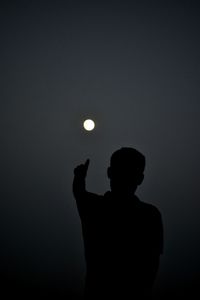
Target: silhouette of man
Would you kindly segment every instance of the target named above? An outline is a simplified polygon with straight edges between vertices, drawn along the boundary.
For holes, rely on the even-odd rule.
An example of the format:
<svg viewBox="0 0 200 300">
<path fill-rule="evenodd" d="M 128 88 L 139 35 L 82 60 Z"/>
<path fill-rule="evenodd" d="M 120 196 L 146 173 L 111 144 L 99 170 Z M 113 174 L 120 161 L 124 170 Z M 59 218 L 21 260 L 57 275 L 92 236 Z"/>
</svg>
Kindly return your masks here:
<svg viewBox="0 0 200 300">
<path fill-rule="evenodd" d="M 135 194 L 137 188 L 142 182 L 144 177 L 145 161 L 145 157 L 138 150 L 131 148 L 121 148 L 112 154 L 109 167 L 107 173 L 110 183 L 111 190 L 102 195 L 98 195 L 86 191 L 85 180 L 89 164 L 89 160 L 74 169 L 73 191 L 77 204 L 78 211 L 81 219 L 86 262 L 85 299 L 122 299 L 150 299 L 159 264 L 159 257 L 163 250 L 163 230 L 161 214 L 155 206 L 140 201 Z"/>
</svg>

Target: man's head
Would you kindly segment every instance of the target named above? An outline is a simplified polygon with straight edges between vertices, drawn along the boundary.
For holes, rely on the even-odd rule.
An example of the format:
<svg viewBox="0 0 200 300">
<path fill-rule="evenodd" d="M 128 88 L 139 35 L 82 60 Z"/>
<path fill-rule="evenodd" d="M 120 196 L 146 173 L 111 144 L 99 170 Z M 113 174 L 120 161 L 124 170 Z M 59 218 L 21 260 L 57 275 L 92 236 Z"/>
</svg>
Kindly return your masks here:
<svg viewBox="0 0 200 300">
<path fill-rule="evenodd" d="M 144 176 L 145 163 L 145 159 L 144 155 L 140 153 L 140 152 L 133 148 L 123 147 L 112 154 L 110 161 L 110 166 L 107 171 L 108 176 L 110 180 L 110 184 L 112 192 L 119 194 L 123 194 L 128 195 L 133 194 L 137 188 L 137 186 L 141 184 L 143 180 Z"/>
</svg>

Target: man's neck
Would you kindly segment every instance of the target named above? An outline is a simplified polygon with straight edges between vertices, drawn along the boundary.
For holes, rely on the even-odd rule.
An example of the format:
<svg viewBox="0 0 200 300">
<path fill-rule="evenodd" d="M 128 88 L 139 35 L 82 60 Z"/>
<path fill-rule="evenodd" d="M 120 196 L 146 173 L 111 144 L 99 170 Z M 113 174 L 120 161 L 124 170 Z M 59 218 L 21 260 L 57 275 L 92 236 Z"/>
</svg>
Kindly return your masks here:
<svg viewBox="0 0 200 300">
<path fill-rule="evenodd" d="M 122 199 L 131 199 L 131 200 L 135 198 L 136 196 L 135 197 L 135 192 L 131 192 L 117 191 L 111 191 L 111 195 L 115 198 Z"/>
</svg>

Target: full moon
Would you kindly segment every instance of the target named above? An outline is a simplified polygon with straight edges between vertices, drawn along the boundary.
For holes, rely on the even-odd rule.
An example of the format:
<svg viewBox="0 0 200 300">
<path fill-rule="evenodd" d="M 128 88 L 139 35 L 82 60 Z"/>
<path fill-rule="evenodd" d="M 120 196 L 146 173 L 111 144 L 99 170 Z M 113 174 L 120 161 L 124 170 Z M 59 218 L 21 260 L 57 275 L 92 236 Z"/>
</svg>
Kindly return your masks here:
<svg viewBox="0 0 200 300">
<path fill-rule="evenodd" d="M 88 131 L 92 131 L 95 127 L 95 124 L 93 120 L 89 119 L 88 119 L 84 121 L 83 125 L 84 129 Z"/>
</svg>

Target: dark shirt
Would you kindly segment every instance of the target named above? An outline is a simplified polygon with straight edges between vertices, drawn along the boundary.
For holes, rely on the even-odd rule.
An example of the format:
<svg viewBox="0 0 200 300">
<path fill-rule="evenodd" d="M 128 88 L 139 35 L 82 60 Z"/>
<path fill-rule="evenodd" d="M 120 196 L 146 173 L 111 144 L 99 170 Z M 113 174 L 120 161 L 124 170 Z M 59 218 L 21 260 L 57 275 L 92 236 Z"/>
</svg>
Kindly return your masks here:
<svg viewBox="0 0 200 300">
<path fill-rule="evenodd" d="M 142 202 L 135 196 L 129 199 L 119 199 L 110 192 L 106 192 L 104 196 L 100 196 L 86 191 L 76 197 L 79 214 L 81 219 L 87 271 L 86 276 L 85 299 L 100 299 L 116 297 L 120 297 L 126 299 L 131 299 L 131 297 L 137 297 L 133 299 L 143 299 L 151 294 L 153 284 L 159 265 L 159 257 L 163 250 L 163 229 L 161 215 L 155 206 Z"/>
</svg>

